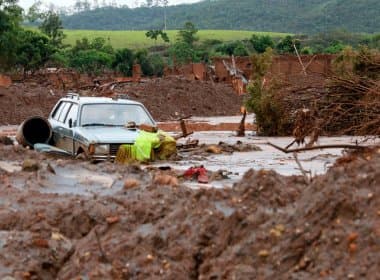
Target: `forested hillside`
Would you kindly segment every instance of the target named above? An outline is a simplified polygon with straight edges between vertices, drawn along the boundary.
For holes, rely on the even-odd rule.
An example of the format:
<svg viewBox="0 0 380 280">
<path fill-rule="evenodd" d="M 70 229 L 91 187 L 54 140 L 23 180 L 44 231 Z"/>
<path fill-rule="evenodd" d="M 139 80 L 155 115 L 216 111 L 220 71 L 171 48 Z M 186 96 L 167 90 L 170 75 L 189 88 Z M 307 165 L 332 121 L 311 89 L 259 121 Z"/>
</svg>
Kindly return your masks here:
<svg viewBox="0 0 380 280">
<path fill-rule="evenodd" d="M 168 29 L 180 29 L 186 21 L 192 21 L 199 29 L 219 29 L 242 30 L 269 31 L 299 33 L 313 33 L 335 29 L 343 29 L 353 32 L 360 32 L 375 33 L 380 31 L 380 0 L 374 0 L 256 0 L 206 0 L 199 3 L 187 5 L 170 6 L 166 8 Z M 125 8 L 105 7 L 81 12 L 70 16 L 62 16 L 64 27 L 70 29 L 120 30 L 143 30 L 164 28 L 164 7 L 145 7 L 133 9 Z"/>
</svg>

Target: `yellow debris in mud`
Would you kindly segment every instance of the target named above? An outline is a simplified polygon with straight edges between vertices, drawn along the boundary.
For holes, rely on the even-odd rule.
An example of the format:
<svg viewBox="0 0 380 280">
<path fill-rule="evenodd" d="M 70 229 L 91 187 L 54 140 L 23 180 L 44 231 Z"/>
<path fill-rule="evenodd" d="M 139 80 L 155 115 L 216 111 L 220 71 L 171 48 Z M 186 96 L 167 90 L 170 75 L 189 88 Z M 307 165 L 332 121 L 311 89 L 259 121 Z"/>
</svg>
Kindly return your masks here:
<svg viewBox="0 0 380 280">
<path fill-rule="evenodd" d="M 129 163 L 133 161 L 149 161 L 157 159 L 163 160 L 168 158 L 173 155 L 177 153 L 176 147 L 176 143 L 175 139 L 163 131 L 159 131 L 155 133 L 141 130 L 134 144 L 125 144 L 120 146 L 118 151 L 116 157 L 115 161 L 119 163 L 125 164 Z"/>
<path fill-rule="evenodd" d="M 277 237 L 281 237 L 284 231 L 285 231 L 285 227 L 282 225 L 277 225 L 276 227 L 270 230 L 270 234 L 273 236 Z"/>
<path fill-rule="evenodd" d="M 269 256 L 269 251 L 267 250 L 260 250 L 258 254 L 259 257 L 265 258 Z"/>
</svg>

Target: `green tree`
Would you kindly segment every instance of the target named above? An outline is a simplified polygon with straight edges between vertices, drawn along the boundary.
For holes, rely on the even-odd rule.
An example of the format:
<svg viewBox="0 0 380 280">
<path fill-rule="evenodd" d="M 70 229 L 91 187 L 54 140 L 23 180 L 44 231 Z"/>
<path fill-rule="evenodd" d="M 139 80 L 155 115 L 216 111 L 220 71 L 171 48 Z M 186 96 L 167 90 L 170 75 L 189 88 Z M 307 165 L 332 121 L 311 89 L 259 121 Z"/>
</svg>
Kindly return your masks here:
<svg viewBox="0 0 380 280">
<path fill-rule="evenodd" d="M 160 34 L 161 38 L 165 43 L 169 43 L 170 41 L 169 37 L 168 37 L 167 33 L 161 30 Z"/>
<path fill-rule="evenodd" d="M 195 50 L 188 44 L 180 41 L 175 43 L 169 48 L 169 52 L 170 56 L 171 57 L 174 64 L 186 64 L 197 60 L 197 58 Z"/>
<path fill-rule="evenodd" d="M 341 52 L 346 46 L 344 45 L 340 42 L 335 42 L 328 47 L 324 49 L 323 53 L 332 54 L 336 54 Z"/>
<path fill-rule="evenodd" d="M 142 71 L 143 75 L 148 76 L 163 76 L 164 64 L 163 60 L 161 56 L 156 54 L 152 55 L 149 55 L 147 50 L 140 50 L 135 53 L 135 62 L 140 64 L 141 66 Z"/>
<path fill-rule="evenodd" d="M 147 38 L 151 38 L 152 39 L 156 41 L 154 42 L 156 42 L 160 33 L 160 30 L 150 30 L 148 31 L 147 31 L 145 35 Z"/>
<path fill-rule="evenodd" d="M 155 40 L 155 44 L 157 44 L 157 40 L 160 36 L 162 40 L 167 43 L 170 41 L 168 36 L 167 33 L 161 30 L 151 30 L 147 31 L 146 34 L 145 34 L 147 38 L 151 38 L 151 39 Z"/>
<path fill-rule="evenodd" d="M 230 55 L 241 56 L 246 56 L 248 55 L 248 51 L 243 42 L 239 41 L 233 41 L 235 42 L 231 42 L 223 44 L 216 48 L 216 51 L 222 54 L 232 56 Z"/>
<path fill-rule="evenodd" d="M 268 47 L 272 48 L 273 49 L 275 45 L 274 41 L 273 40 L 270 36 L 266 35 L 260 36 L 254 34 L 250 39 L 250 42 L 254 50 L 258 53 L 264 53 Z"/>
<path fill-rule="evenodd" d="M 196 33 L 199 31 L 195 28 L 195 25 L 191 22 L 186 22 L 183 28 L 179 31 L 178 36 L 178 40 L 187 44 L 190 46 L 193 46 L 194 42 L 195 42 L 199 39 L 196 37 Z"/>
<path fill-rule="evenodd" d="M 239 40 L 233 52 L 234 56 L 248 56 L 248 51 L 244 44 L 241 42 Z"/>
<path fill-rule="evenodd" d="M 75 44 L 72 48 L 72 52 L 74 53 L 78 52 L 82 50 L 86 50 L 91 49 L 91 44 L 88 38 L 84 37 L 80 39 L 77 39 Z"/>
<path fill-rule="evenodd" d="M 129 49 L 125 48 L 124 49 L 120 49 L 116 51 L 114 60 L 113 60 L 112 64 L 112 68 L 122 73 L 127 76 L 131 76 L 132 74 L 132 70 L 135 57 L 133 51 Z"/>
<path fill-rule="evenodd" d="M 96 37 L 89 43 L 89 47 L 90 49 L 94 49 L 98 51 L 101 51 L 106 53 L 113 54 L 114 52 L 113 48 L 109 42 L 107 43 L 106 39 L 102 37 Z"/>
<path fill-rule="evenodd" d="M 255 54 L 251 57 L 252 65 L 252 75 L 250 83 L 248 87 L 248 92 L 249 94 L 245 104 L 247 109 L 255 113 L 256 123 L 257 124 L 259 133 L 265 135 L 280 135 L 285 132 L 282 130 L 284 126 L 282 117 L 284 108 L 282 108 L 277 100 L 275 92 L 278 86 L 274 80 L 271 80 L 269 84 L 266 81 L 265 77 L 269 70 L 273 60 L 273 50 L 269 48 L 263 54 Z"/>
<path fill-rule="evenodd" d="M 58 55 L 54 56 L 56 63 L 61 63 L 66 64 L 65 56 L 69 57 L 68 62 L 69 66 L 77 69 L 81 72 L 86 72 L 92 74 L 98 74 L 105 71 L 107 69 L 113 68 L 113 64 L 115 60 L 115 54 L 113 49 L 111 45 L 105 39 L 101 37 L 97 37 L 90 41 L 85 37 L 76 41 L 75 45 L 71 49 L 67 51 L 61 51 Z"/>
<path fill-rule="evenodd" d="M 287 53 L 291 53 L 291 54 L 295 53 L 295 50 L 294 45 L 299 51 L 301 47 L 301 45 L 300 41 L 295 39 L 291 36 L 286 36 L 285 38 L 281 39 L 278 43 L 276 47 L 277 51 L 282 54 Z"/>
<path fill-rule="evenodd" d="M 110 68 L 114 57 L 111 54 L 100 51 L 93 49 L 87 50 L 81 50 L 75 53 L 70 59 L 69 65 L 74 68 L 81 72 L 93 74 L 98 74 L 105 71 L 105 69 Z"/>
<path fill-rule="evenodd" d="M 161 76 L 164 74 L 164 62 L 163 57 L 157 54 L 151 54 L 153 55 L 149 55 L 148 59 L 150 62 L 152 69 L 152 75 L 160 77 Z"/>
<path fill-rule="evenodd" d="M 16 4 L 18 0 L 0 0 L 0 69 L 8 69 L 13 66 L 17 56 L 16 48 L 19 41 L 18 34 L 21 28 L 20 26 L 22 19 L 22 9 Z"/>
<path fill-rule="evenodd" d="M 21 30 L 18 35 L 20 42 L 17 47 L 17 55 L 16 64 L 24 69 L 24 74 L 27 71 L 34 71 L 38 69 L 43 66 L 49 60 L 51 56 L 54 52 L 54 47 L 46 36 L 29 30 Z"/>
<path fill-rule="evenodd" d="M 143 74 L 147 76 L 152 76 L 153 74 L 153 69 L 151 64 L 148 58 L 148 51 L 144 49 L 145 50 L 139 50 L 135 53 L 134 58 L 135 56 L 135 63 L 137 63 L 141 65 L 141 69 Z"/>
<path fill-rule="evenodd" d="M 65 35 L 63 32 L 63 27 L 62 22 L 58 14 L 53 11 L 49 11 L 47 12 L 42 14 L 42 18 L 43 20 L 40 26 L 39 27 L 40 30 L 49 37 L 53 45 L 57 47 L 61 47 L 62 46 L 62 42 L 65 37 Z"/>
<path fill-rule="evenodd" d="M 60 67 L 65 68 L 69 67 L 70 63 L 70 51 L 61 49 L 51 55 L 50 59 L 48 63 L 53 67 Z"/>
</svg>

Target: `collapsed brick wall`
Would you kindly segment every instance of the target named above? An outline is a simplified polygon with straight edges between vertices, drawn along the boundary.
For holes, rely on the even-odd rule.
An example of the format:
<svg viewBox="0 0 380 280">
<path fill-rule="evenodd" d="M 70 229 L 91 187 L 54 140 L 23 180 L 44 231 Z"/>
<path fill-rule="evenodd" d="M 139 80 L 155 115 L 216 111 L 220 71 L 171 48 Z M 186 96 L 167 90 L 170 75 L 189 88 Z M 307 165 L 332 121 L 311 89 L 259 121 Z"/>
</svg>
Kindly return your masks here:
<svg viewBox="0 0 380 280">
<path fill-rule="evenodd" d="M 270 70 L 271 74 L 279 76 L 286 80 L 290 76 L 302 74 L 303 69 L 297 56 L 289 55 L 275 56 L 272 66 Z M 302 55 L 301 58 L 302 62 L 308 73 L 328 74 L 331 70 L 331 65 L 335 55 Z M 201 80 L 204 79 L 208 79 L 206 64 L 197 63 L 175 67 L 171 69 L 166 69 L 165 76 L 180 75 Z M 231 65 L 233 59 L 220 57 L 218 58 L 213 58 L 212 64 L 214 68 L 215 80 L 217 82 L 226 82 L 231 83 L 233 79 L 230 75 L 223 62 L 225 62 Z M 242 71 L 245 77 L 249 79 L 252 73 L 252 65 L 250 57 L 235 57 L 235 64 L 238 69 Z M 200 75 L 195 73 L 203 72 L 204 74 Z"/>
<path fill-rule="evenodd" d="M 285 55 L 287 56 L 279 56 L 275 57 L 270 71 L 271 75 L 276 75 L 286 80 L 291 76 L 298 75 L 303 73 L 303 69 L 301 64 L 297 56 Z M 300 57 L 308 75 L 313 73 L 325 75 L 329 74 L 331 71 L 332 62 L 335 56 L 331 55 L 302 55 Z"/>
<path fill-rule="evenodd" d="M 5 75 L 0 74 L 0 87 L 9 87 L 12 83 L 12 81 L 10 77 Z"/>
</svg>

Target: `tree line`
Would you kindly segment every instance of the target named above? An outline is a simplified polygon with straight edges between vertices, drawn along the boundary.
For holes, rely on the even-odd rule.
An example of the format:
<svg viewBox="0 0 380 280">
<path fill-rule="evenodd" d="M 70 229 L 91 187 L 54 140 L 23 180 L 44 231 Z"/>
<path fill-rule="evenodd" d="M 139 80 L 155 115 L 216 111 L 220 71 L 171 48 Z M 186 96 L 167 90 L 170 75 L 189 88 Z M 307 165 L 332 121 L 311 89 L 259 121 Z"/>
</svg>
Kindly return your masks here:
<svg viewBox="0 0 380 280">
<path fill-rule="evenodd" d="M 272 49 L 276 54 L 293 54 L 297 51 L 302 54 L 327 53 L 337 53 L 349 46 L 356 48 L 363 46 L 380 49 L 380 35 L 372 36 L 354 34 L 340 30 L 307 36 L 289 36 L 278 38 L 274 38 L 267 35 L 253 35 L 245 40 L 225 42 L 217 40 L 209 40 L 199 41 L 198 30 L 195 24 L 189 21 L 182 26 L 175 41 L 171 42 L 164 29 L 152 29 L 146 32 L 146 36 L 156 41 L 161 37 L 166 44 L 162 46 L 156 45 L 150 49 L 134 50 L 126 48 L 114 49 L 108 40 L 100 37 L 90 40 L 84 37 L 78 40 L 72 46 L 64 44 L 64 38 L 63 25 L 59 14 L 51 10 L 47 11 L 40 11 L 38 6 L 34 6 L 24 15 L 16 0 L 0 0 L 0 71 L 19 71 L 25 73 L 32 73 L 42 67 L 59 67 L 76 69 L 77 71 L 92 74 L 97 74 L 107 71 L 116 71 L 125 75 L 131 75 L 133 63 L 141 64 L 143 75 L 150 76 L 159 76 L 163 74 L 165 65 L 172 66 L 196 62 L 212 62 L 213 57 L 224 56 L 246 56 Z M 25 28 L 21 25 L 26 19 L 30 22 L 37 22 L 38 29 Z"/>
<path fill-rule="evenodd" d="M 380 31 L 380 24 L 380 0 L 362 0 L 358 1 L 346 0 L 315 0 L 311 1 L 299 0 L 241 0 L 237 1 L 223 0 L 206 0 L 198 3 L 184 5 L 170 6 L 163 4 L 156 5 L 146 4 L 141 7 L 132 9 L 126 6 L 120 7 L 110 5 L 103 7 L 95 6 L 85 9 L 75 10 L 75 13 L 62 13 L 64 27 L 70 29 L 121 30 L 139 30 L 164 29 L 165 15 L 168 29 L 180 29 L 186 21 L 195 22 L 200 29 L 239 30 L 271 31 L 275 32 L 313 34 L 338 29 L 344 29 L 350 32 L 356 32 L 375 33 Z M 142 3 L 158 1 L 138 1 Z"/>
</svg>

